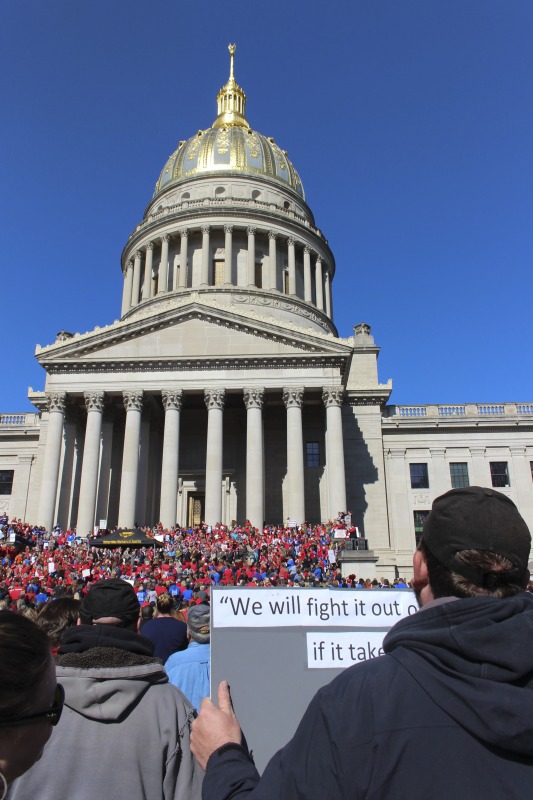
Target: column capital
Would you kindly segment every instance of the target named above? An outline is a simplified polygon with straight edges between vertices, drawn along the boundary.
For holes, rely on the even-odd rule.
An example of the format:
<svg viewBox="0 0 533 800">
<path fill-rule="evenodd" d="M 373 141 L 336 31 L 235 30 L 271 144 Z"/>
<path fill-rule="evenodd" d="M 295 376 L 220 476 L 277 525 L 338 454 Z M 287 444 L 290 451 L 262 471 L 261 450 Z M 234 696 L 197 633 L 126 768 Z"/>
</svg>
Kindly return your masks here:
<svg viewBox="0 0 533 800">
<path fill-rule="evenodd" d="M 48 410 L 49 412 L 56 411 L 64 414 L 66 406 L 66 392 L 51 392 L 46 395 Z"/>
<path fill-rule="evenodd" d="M 180 236 L 183 238 L 187 237 L 189 234 L 189 229 L 186 227 L 179 230 L 179 232 Z"/>
<path fill-rule="evenodd" d="M 486 448 L 484 447 L 470 447 L 470 453 L 472 457 L 483 457 L 485 456 Z"/>
<path fill-rule="evenodd" d="M 294 246 L 295 244 L 295 238 L 291 236 L 287 238 L 287 242 L 288 246 Z"/>
<path fill-rule="evenodd" d="M 130 258 L 126 263 L 125 265 L 125 269 L 124 274 L 126 274 L 129 269 L 133 269 L 133 262 Z"/>
<path fill-rule="evenodd" d="M 400 459 L 404 460 L 406 456 L 406 448 L 392 448 L 388 450 L 387 455 L 389 458 L 393 458 Z"/>
<path fill-rule="evenodd" d="M 208 225 L 202 225 L 201 228 L 202 234 L 209 234 L 210 232 L 210 226 Z"/>
<path fill-rule="evenodd" d="M 204 398 L 206 406 L 208 410 L 214 408 L 219 409 L 223 409 L 225 400 L 225 388 L 215 388 L 211 389 L 204 389 Z"/>
<path fill-rule="evenodd" d="M 316 256 L 316 261 L 317 265 L 323 263 L 321 255 L 317 253 Z"/>
<path fill-rule="evenodd" d="M 345 392 L 343 387 L 324 387 L 322 394 L 322 399 L 326 408 L 334 406 L 340 406 L 342 405 Z"/>
<path fill-rule="evenodd" d="M 243 388 L 243 397 L 245 405 L 247 409 L 253 408 L 257 408 L 261 409 L 263 407 L 264 395 L 264 388 L 251 387 Z"/>
<path fill-rule="evenodd" d="M 170 236 L 167 232 L 166 234 L 162 235 L 161 238 L 161 242 L 164 243 L 166 242 L 167 243 L 169 242 L 171 237 Z"/>
<path fill-rule="evenodd" d="M 172 389 L 170 388 L 161 390 L 161 394 L 164 408 L 165 410 L 173 409 L 181 411 L 183 398 L 183 389 Z"/>
<path fill-rule="evenodd" d="M 271 239 L 276 240 L 278 237 L 278 233 L 272 230 L 269 230 L 268 233 L 268 238 Z"/>
<path fill-rule="evenodd" d="M 432 457 L 440 458 L 444 458 L 446 454 L 446 448 L 430 448 L 430 453 Z"/>
<path fill-rule="evenodd" d="M 144 394 L 142 390 L 128 390 L 123 392 L 123 399 L 124 407 L 128 413 L 129 410 L 142 411 L 143 399 L 143 394 Z"/>
<path fill-rule="evenodd" d="M 283 401 L 287 409 L 292 407 L 296 407 L 301 408 L 303 403 L 304 387 L 284 387 L 283 390 Z"/>
<path fill-rule="evenodd" d="M 142 252 L 141 250 L 137 250 L 134 254 L 134 258 L 139 261 L 142 257 Z"/>
<path fill-rule="evenodd" d="M 154 248 L 154 243 L 153 241 L 149 241 L 146 245 L 146 251 L 155 249 Z"/>
<path fill-rule="evenodd" d="M 247 233 L 250 237 L 250 235 L 255 235 L 256 231 L 256 228 L 252 226 L 248 226 L 247 229 Z"/>
<path fill-rule="evenodd" d="M 224 231 L 226 234 L 231 233 L 233 232 L 234 226 L 230 224 L 226 224 L 225 226 L 224 224 Z"/>
<path fill-rule="evenodd" d="M 105 399 L 105 393 L 102 391 L 87 391 L 83 393 L 87 412 L 94 411 L 103 412 Z"/>
<path fill-rule="evenodd" d="M 310 255 L 312 251 L 310 247 L 307 245 L 305 245 L 303 249 L 304 254 L 306 255 Z"/>
</svg>

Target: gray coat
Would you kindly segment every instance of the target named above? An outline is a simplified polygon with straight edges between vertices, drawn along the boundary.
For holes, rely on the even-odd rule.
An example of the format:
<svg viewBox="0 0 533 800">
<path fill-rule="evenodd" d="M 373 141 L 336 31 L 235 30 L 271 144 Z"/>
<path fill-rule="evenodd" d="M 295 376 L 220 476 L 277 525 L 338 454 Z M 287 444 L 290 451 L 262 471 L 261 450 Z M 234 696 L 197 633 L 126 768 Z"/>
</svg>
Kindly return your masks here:
<svg viewBox="0 0 533 800">
<path fill-rule="evenodd" d="M 110 796 L 132 800 L 200 800 L 203 773 L 194 760 L 189 748 L 190 728 L 194 712 L 189 702 L 179 690 L 171 684 L 160 662 L 141 654 L 114 647 L 98 647 L 60 657 L 57 669 L 58 681 L 64 686 L 66 697 L 63 715 L 44 751 L 43 757 L 24 775 L 13 783 L 8 796 L 12 800 L 27 800 L 32 797 L 42 800 L 95 800 Z M 143 638 L 129 633 L 139 641 Z"/>
</svg>

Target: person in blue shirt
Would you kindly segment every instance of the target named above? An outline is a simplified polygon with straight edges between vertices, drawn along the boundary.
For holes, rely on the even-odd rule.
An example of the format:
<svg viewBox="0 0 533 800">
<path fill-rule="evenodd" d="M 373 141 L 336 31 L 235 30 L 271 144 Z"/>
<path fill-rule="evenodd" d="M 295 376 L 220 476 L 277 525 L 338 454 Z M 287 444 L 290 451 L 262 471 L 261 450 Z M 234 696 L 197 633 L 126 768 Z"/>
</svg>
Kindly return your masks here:
<svg viewBox="0 0 533 800">
<path fill-rule="evenodd" d="M 165 669 L 171 683 L 179 688 L 197 710 L 199 710 L 202 699 L 210 696 L 210 607 L 206 604 L 202 603 L 189 609 L 187 620 L 187 634 L 189 642 L 187 649 L 173 654 L 168 659 L 165 664 Z"/>
</svg>

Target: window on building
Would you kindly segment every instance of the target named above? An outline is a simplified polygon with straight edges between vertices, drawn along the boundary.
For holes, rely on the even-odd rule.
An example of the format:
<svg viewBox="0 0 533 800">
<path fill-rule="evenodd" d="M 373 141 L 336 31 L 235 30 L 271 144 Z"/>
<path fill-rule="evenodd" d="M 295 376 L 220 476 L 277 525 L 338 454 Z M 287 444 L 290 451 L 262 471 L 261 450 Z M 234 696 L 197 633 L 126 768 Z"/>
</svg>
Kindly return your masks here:
<svg viewBox="0 0 533 800">
<path fill-rule="evenodd" d="M 306 463 L 307 467 L 320 467 L 320 457 L 319 442 L 306 442 Z"/>
<path fill-rule="evenodd" d="M 412 463 L 408 466 L 410 467 L 411 489 L 425 489 L 429 488 L 428 466 L 427 463 Z"/>
<path fill-rule="evenodd" d="M 430 513 L 429 510 L 416 510 L 413 512 L 414 518 L 414 525 L 416 545 L 418 545 L 422 536 L 424 522 Z"/>
<path fill-rule="evenodd" d="M 225 265 L 223 260 L 215 260 L 213 266 L 214 286 L 222 286 L 224 283 L 224 269 Z"/>
<path fill-rule="evenodd" d="M 533 461 L 530 462 L 530 467 L 532 479 L 533 481 Z"/>
<path fill-rule="evenodd" d="M 255 262 L 255 286 L 260 289 L 263 288 L 262 275 L 263 270 L 263 266 L 261 262 Z"/>
<path fill-rule="evenodd" d="M 12 487 L 14 474 L 14 470 L 4 470 L 0 472 L 0 495 L 11 495 L 12 491 Z"/>
<path fill-rule="evenodd" d="M 456 463 L 450 463 L 450 468 L 451 484 L 452 488 L 464 488 L 469 486 L 468 464 L 465 462 L 458 462 Z"/>
<path fill-rule="evenodd" d="M 289 277 L 288 272 L 286 269 L 283 273 L 283 290 L 284 294 L 288 295 L 289 293 Z"/>
<path fill-rule="evenodd" d="M 498 488 L 509 487 L 510 485 L 508 465 L 508 462 L 490 462 L 490 468 L 492 484 L 493 487 Z"/>
</svg>

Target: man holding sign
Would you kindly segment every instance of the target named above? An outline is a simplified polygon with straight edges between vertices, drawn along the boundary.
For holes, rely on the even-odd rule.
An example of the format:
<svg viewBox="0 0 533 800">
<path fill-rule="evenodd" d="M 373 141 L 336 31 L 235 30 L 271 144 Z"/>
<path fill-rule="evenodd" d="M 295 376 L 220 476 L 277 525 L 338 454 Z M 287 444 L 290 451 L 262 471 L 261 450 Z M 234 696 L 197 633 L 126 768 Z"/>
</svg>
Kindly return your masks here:
<svg viewBox="0 0 533 800">
<path fill-rule="evenodd" d="M 533 774 L 533 596 L 525 591 L 529 581 L 528 560 L 532 536 L 518 511 L 508 496 L 490 489 L 472 487 L 450 491 L 435 500 L 414 559 L 414 584 L 421 611 L 396 623 L 384 640 L 384 656 L 349 668 L 315 695 L 290 743 L 274 756 L 260 779 L 232 708 L 228 685 L 223 681 L 218 691 L 218 709 L 206 698 L 192 730 L 191 749 L 206 773 L 203 786 L 203 800 L 226 800 L 249 797 L 260 800 L 345 798 L 411 800 L 461 798 L 508 799 L 529 797 Z"/>
</svg>

